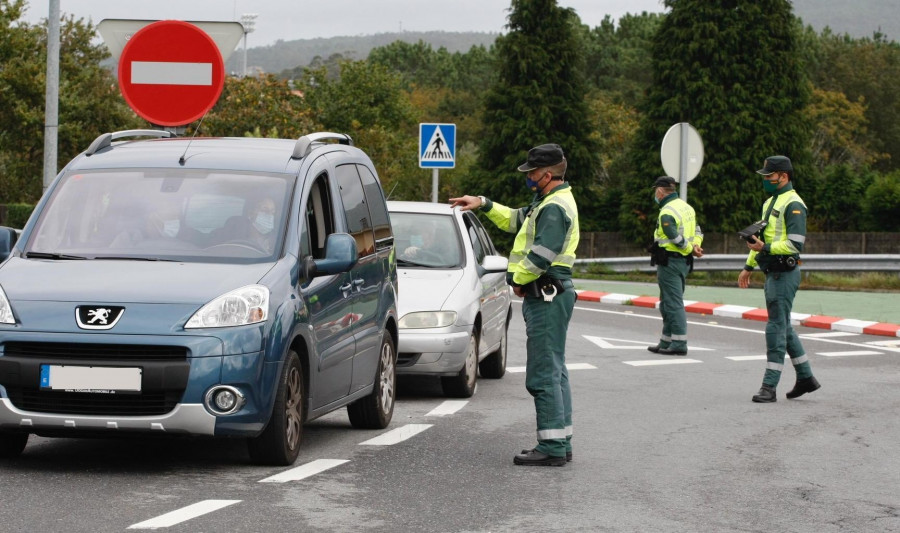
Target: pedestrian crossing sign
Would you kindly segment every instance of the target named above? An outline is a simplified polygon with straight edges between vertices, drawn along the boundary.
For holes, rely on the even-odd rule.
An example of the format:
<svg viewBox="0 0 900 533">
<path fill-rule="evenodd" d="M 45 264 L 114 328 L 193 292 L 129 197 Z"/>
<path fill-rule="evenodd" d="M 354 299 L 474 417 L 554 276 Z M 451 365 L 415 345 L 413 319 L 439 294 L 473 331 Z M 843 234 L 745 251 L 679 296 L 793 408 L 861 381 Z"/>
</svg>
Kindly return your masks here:
<svg viewBox="0 0 900 533">
<path fill-rule="evenodd" d="M 455 142 L 456 124 L 419 123 L 419 168 L 455 168 Z"/>
</svg>

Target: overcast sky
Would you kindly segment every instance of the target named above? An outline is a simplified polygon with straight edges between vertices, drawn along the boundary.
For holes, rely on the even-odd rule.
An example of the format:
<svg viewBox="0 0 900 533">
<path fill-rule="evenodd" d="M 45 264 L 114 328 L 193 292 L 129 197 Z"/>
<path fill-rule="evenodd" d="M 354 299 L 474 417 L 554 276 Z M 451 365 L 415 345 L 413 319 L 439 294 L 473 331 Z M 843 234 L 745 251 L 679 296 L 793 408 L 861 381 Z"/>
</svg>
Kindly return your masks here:
<svg viewBox="0 0 900 533">
<path fill-rule="evenodd" d="M 248 48 L 271 44 L 280 39 L 288 40 L 407 31 L 451 31 L 504 32 L 510 0 L 322 0 L 314 2 L 295 0 L 60 0 L 61 11 L 79 18 L 90 19 L 95 25 L 104 19 L 174 19 L 198 21 L 239 21 L 242 13 L 257 13 L 255 32 L 248 36 Z M 662 0 L 558 0 L 561 6 L 574 8 L 583 22 L 591 27 L 597 26 L 608 13 L 614 21 L 626 13 L 665 12 Z M 25 19 L 31 23 L 37 23 L 48 15 L 49 0 L 29 0 Z"/>
</svg>

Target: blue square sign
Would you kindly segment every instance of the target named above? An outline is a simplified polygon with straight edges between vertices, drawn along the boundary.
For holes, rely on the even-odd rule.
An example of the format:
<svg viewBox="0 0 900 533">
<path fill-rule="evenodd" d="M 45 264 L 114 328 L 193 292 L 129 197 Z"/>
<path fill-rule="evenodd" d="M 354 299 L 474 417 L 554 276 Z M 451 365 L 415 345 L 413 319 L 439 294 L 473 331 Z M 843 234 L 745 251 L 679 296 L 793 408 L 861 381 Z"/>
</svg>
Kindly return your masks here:
<svg viewBox="0 0 900 533">
<path fill-rule="evenodd" d="M 455 168 L 455 142 L 456 124 L 420 123 L 419 148 L 419 168 Z"/>
</svg>

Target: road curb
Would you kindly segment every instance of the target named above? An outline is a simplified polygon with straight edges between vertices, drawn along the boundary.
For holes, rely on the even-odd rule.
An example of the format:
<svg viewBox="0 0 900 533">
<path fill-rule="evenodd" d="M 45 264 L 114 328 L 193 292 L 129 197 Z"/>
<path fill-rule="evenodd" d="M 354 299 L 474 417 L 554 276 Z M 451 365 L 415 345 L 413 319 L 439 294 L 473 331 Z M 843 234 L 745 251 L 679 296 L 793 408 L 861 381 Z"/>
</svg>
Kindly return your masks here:
<svg viewBox="0 0 900 533">
<path fill-rule="evenodd" d="M 844 318 L 822 315 L 814 315 L 791 312 L 791 321 L 794 325 L 839 331 L 894 337 L 900 337 L 900 325 L 894 324 Z M 690 313 L 746 319 L 760 321 L 768 321 L 767 309 L 754 308 L 743 306 L 688 301 L 684 301 L 685 310 Z M 611 304 L 628 305 L 649 308 L 658 308 L 660 299 L 657 297 L 633 295 L 584 290 L 576 290 L 578 300 Z"/>
</svg>

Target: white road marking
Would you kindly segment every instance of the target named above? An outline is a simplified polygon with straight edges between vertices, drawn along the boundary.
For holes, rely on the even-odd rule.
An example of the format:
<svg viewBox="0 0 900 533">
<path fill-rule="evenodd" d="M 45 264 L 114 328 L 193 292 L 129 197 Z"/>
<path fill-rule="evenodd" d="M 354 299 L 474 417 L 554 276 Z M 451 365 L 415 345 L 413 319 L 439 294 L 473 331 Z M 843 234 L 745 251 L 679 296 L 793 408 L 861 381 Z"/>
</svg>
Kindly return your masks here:
<svg viewBox="0 0 900 533">
<path fill-rule="evenodd" d="M 422 432 L 433 426 L 432 424 L 409 424 L 387 432 L 379 436 L 360 443 L 360 445 L 366 445 L 383 446 L 396 444 L 406 440 L 417 434 Z"/>
<path fill-rule="evenodd" d="M 583 335 L 584 338 L 589 341 L 604 349 L 646 350 L 644 349 L 653 342 L 618 339 L 606 337 L 598 337 Z M 692 346 L 688 349 L 699 351 L 714 351 L 714 349 L 697 347 Z M 628 345 L 614 345 L 608 341 L 622 342 L 627 343 L 636 344 L 636 346 Z"/>
<path fill-rule="evenodd" d="M 240 502 L 242 500 L 205 500 L 157 517 L 130 526 L 126 529 L 152 529 L 169 527 Z"/>
<path fill-rule="evenodd" d="M 301 480 L 335 467 L 348 462 L 350 460 L 336 459 L 319 459 L 266 478 L 259 481 L 261 483 L 271 482 L 272 483 L 281 483 Z"/>
<path fill-rule="evenodd" d="M 751 355 L 747 356 L 728 356 L 724 358 L 735 361 L 739 361 L 762 360 L 766 360 L 768 356 L 764 355 Z"/>
<path fill-rule="evenodd" d="M 565 365 L 568 370 L 583 370 L 596 369 L 597 367 L 591 364 L 585 363 L 570 363 Z M 522 366 L 517 367 L 507 367 L 506 370 L 509 373 L 522 373 L 526 372 L 526 367 Z"/>
<path fill-rule="evenodd" d="M 819 355 L 829 357 L 854 356 L 873 355 L 880 355 L 884 352 L 872 351 L 864 351 L 853 351 L 831 352 L 818 352 L 815 354 Z"/>
<path fill-rule="evenodd" d="M 677 358 L 679 359 L 653 360 L 625 361 L 622 363 L 632 366 L 651 366 L 674 365 L 680 364 L 703 363 L 699 360 L 693 359 Z"/>
<path fill-rule="evenodd" d="M 799 335 L 802 338 L 831 338 L 838 337 L 857 336 L 860 334 L 851 332 L 841 331 L 827 331 L 829 332 L 803 334 Z"/>
<path fill-rule="evenodd" d="M 431 411 L 424 416 L 443 416 L 453 414 L 463 408 L 469 402 L 465 400 L 456 400 L 452 401 L 445 401 Z"/>
</svg>

